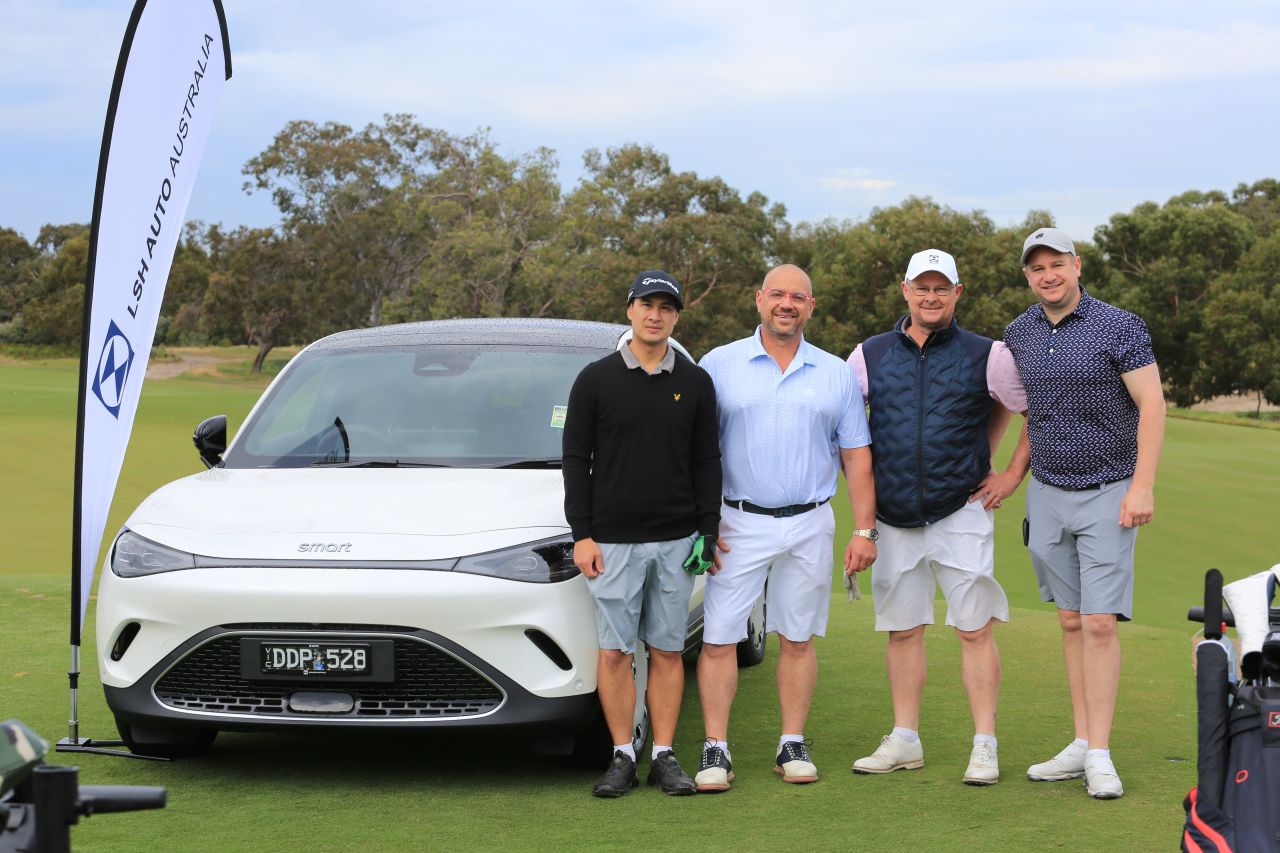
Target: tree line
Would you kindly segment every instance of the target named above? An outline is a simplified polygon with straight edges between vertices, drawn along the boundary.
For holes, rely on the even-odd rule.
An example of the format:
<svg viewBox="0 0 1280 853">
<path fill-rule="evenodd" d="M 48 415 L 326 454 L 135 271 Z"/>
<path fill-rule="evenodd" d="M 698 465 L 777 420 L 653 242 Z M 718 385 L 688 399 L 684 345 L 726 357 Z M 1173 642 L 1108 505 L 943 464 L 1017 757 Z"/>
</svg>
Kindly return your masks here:
<svg viewBox="0 0 1280 853">
<path fill-rule="evenodd" d="M 281 216 L 277 227 L 255 228 L 189 223 L 183 232 L 168 282 L 155 341 L 162 345 L 247 344 L 257 346 L 256 371 L 274 346 L 304 343 L 339 329 L 424 319 L 518 316 L 620 321 L 626 284 L 640 269 L 663 268 L 681 280 L 686 304 L 676 336 L 695 354 L 747 333 L 757 321 L 751 294 L 774 262 L 794 262 L 811 273 L 818 305 L 805 337 L 830 352 L 845 356 L 859 341 L 888 328 L 905 310 L 897 284 L 912 252 L 930 246 L 954 253 L 966 288 L 957 312 L 965 327 L 998 339 L 1005 325 L 1032 302 L 1018 260 L 1024 235 L 1054 221 L 1049 211 L 1032 210 L 1021 223 L 999 227 L 981 211 L 962 212 L 918 196 L 872 212 L 865 220 L 790 224 L 784 207 L 755 192 L 745 195 L 718 178 L 673 170 L 666 155 L 647 146 L 630 145 L 584 154 L 584 175 L 569 191 L 559 186 L 555 153 L 545 148 L 507 158 L 485 132 L 462 136 L 423 126 L 409 115 L 392 115 L 359 130 L 338 123 L 290 122 L 243 169 L 246 192 L 268 192 Z M 1141 315 L 1148 324 L 1170 399 L 1183 406 L 1220 394 L 1240 393 L 1280 404 L 1280 180 L 1264 179 L 1226 191 L 1188 191 L 1161 204 L 1145 202 L 1077 240 L 1089 292 Z M 46 225 L 32 243 L 12 229 L 0 228 L 0 343 L 69 345 L 79 341 L 88 246 L 88 225 Z"/>
</svg>

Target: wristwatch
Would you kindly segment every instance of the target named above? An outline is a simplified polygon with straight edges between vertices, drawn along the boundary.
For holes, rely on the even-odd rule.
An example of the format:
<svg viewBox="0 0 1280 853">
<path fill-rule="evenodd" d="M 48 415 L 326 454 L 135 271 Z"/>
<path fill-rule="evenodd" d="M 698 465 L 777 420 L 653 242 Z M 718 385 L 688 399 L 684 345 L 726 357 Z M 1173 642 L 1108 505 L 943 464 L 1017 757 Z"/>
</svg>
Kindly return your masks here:
<svg viewBox="0 0 1280 853">
<path fill-rule="evenodd" d="M 879 537 L 878 529 L 874 528 L 862 529 L 855 529 L 852 534 L 856 536 L 861 536 L 873 542 L 877 541 Z"/>
</svg>

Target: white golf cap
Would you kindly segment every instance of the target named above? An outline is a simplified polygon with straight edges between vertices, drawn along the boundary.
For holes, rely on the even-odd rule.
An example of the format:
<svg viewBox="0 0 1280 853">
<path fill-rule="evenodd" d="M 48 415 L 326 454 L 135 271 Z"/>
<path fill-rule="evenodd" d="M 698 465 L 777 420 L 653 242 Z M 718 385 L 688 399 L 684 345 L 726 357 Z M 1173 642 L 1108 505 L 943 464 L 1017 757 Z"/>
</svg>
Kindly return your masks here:
<svg viewBox="0 0 1280 853">
<path fill-rule="evenodd" d="M 1076 254 L 1074 245 L 1070 237 L 1062 229 L 1052 228 L 1041 228 L 1029 235 L 1024 242 L 1021 259 L 1021 263 L 1025 266 L 1028 258 L 1034 249 L 1042 246 L 1050 248 L 1061 253 Z"/>
<path fill-rule="evenodd" d="M 912 281 L 925 272 L 933 271 L 942 274 L 954 285 L 960 283 L 957 267 L 954 258 L 949 253 L 936 249 L 926 249 L 913 255 L 908 265 L 904 281 Z"/>
</svg>

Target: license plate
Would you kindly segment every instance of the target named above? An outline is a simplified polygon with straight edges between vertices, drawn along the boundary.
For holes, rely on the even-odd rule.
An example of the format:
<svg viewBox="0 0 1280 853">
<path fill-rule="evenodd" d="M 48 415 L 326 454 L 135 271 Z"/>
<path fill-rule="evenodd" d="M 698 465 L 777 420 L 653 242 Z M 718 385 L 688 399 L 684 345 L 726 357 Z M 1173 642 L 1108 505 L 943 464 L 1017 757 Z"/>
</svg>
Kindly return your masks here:
<svg viewBox="0 0 1280 853">
<path fill-rule="evenodd" d="M 288 673 L 316 677 L 335 675 L 367 675 L 370 671 L 370 650 L 367 644 L 340 644 L 312 643 L 304 644 L 263 642 L 260 647 L 260 667 L 264 674 Z"/>
<path fill-rule="evenodd" d="M 253 680 L 325 680 L 356 679 L 381 682 L 394 680 L 394 652 L 391 640 L 345 641 L 339 639 L 310 641 L 241 638 L 241 676 Z"/>
</svg>

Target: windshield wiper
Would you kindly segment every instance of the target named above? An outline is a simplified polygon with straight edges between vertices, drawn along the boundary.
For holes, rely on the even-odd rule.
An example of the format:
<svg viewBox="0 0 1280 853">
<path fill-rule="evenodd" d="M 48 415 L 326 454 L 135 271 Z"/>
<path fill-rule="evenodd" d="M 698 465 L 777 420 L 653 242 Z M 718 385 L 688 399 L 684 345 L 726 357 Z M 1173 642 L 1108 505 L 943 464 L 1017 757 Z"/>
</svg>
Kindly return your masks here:
<svg viewBox="0 0 1280 853">
<path fill-rule="evenodd" d="M 528 458 L 518 458 L 500 462 L 491 466 L 497 469 L 560 469 L 563 461 L 558 457 L 530 457 Z"/>
<path fill-rule="evenodd" d="M 369 468 L 439 468 L 452 467 L 445 464 L 404 461 L 396 459 L 370 459 L 362 461 L 342 461 L 318 460 L 311 463 L 311 467 Z"/>
</svg>

